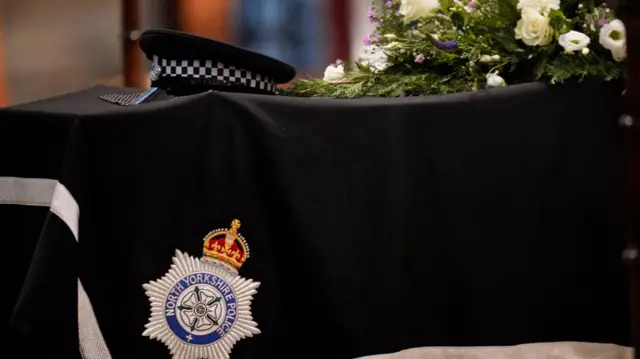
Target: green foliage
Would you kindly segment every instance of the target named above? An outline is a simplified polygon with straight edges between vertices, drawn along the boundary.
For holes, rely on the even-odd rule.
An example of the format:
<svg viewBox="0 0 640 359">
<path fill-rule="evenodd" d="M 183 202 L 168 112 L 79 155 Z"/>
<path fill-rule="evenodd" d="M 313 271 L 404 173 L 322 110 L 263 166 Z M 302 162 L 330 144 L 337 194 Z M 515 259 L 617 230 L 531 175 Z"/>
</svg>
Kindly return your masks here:
<svg viewBox="0 0 640 359">
<path fill-rule="evenodd" d="M 300 80 L 293 83 L 291 88 L 286 92 L 304 97 L 320 97 L 353 98 L 365 96 L 376 96 L 387 97 L 428 95 L 468 91 L 474 90 L 472 83 L 460 79 L 443 77 L 428 73 L 404 75 L 398 74 L 394 75 L 370 73 L 360 73 L 343 82 L 331 83 L 318 79 Z"/>
<path fill-rule="evenodd" d="M 401 0 L 393 0 L 391 8 L 385 6 L 386 1 L 374 0 L 374 20 L 377 25 L 376 31 L 369 37 L 372 53 L 356 62 L 344 64 L 346 71 L 344 79 L 331 82 L 320 79 L 304 79 L 295 81 L 284 93 L 292 96 L 350 98 L 365 96 L 417 96 L 479 90 L 486 86 L 488 75 L 498 71 L 509 85 L 539 80 L 560 83 L 569 79 L 594 76 L 610 80 L 622 77 L 621 64 L 613 60 L 610 52 L 599 44 L 598 39 L 602 19 L 614 20 L 616 15 L 598 0 L 561 0 L 561 9 L 540 13 L 547 17 L 555 38 L 547 46 L 529 46 L 516 38 L 515 31 L 521 16 L 517 0 L 441 0 L 437 13 L 409 22 L 399 13 Z M 578 51 L 567 53 L 559 43 L 560 36 L 572 30 L 580 31 L 590 38 L 588 55 Z"/>
<path fill-rule="evenodd" d="M 600 77 L 608 81 L 619 78 L 622 74 L 622 70 L 618 64 L 614 62 L 608 61 L 595 54 L 586 55 L 588 56 L 563 53 L 545 65 L 545 72 L 551 84 L 560 83 L 571 78 Z"/>
<path fill-rule="evenodd" d="M 551 25 L 555 31 L 555 38 L 558 39 L 559 35 L 565 34 L 571 30 L 572 26 L 572 22 L 566 18 L 563 12 L 558 10 L 551 10 L 549 13 L 550 26 Z"/>
</svg>

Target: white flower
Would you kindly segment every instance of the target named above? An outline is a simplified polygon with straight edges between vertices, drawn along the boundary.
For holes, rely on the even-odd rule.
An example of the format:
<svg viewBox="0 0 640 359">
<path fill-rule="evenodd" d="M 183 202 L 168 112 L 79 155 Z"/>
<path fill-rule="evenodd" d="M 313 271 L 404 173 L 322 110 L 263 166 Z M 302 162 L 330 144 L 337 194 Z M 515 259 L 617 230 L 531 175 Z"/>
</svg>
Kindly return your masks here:
<svg viewBox="0 0 640 359">
<path fill-rule="evenodd" d="M 490 63 L 499 61 L 502 58 L 498 55 L 491 55 L 493 56 L 487 55 L 482 55 L 479 60 L 480 62 L 485 63 Z"/>
<path fill-rule="evenodd" d="M 491 56 L 489 55 L 482 55 L 479 60 L 480 62 L 485 63 L 489 63 L 493 62 L 493 60 Z"/>
<path fill-rule="evenodd" d="M 527 8 L 531 8 L 535 9 L 539 12 L 543 12 L 548 14 L 551 9 L 558 10 L 560 7 L 560 0 L 519 0 L 517 7 L 519 10 Z"/>
<path fill-rule="evenodd" d="M 530 46 L 546 46 L 553 40 L 553 29 L 549 24 L 549 19 L 547 16 L 543 15 L 534 8 L 527 7 L 522 10 L 522 17 L 518 22 L 515 31 L 515 38 L 520 39 L 526 44 Z"/>
<path fill-rule="evenodd" d="M 400 43 L 395 41 L 384 46 L 385 49 L 392 49 L 396 48 L 400 46 Z"/>
<path fill-rule="evenodd" d="M 389 65 L 386 53 L 380 48 L 375 47 L 373 48 L 366 48 L 363 55 L 359 57 L 361 64 L 370 66 L 373 72 L 377 72 L 386 69 Z"/>
<path fill-rule="evenodd" d="M 440 4 L 438 0 L 401 0 L 401 5 L 399 11 L 399 13 L 405 17 L 405 21 L 409 22 L 424 17 L 430 16 L 435 14 L 436 10 L 440 8 Z"/>
<path fill-rule="evenodd" d="M 328 82 L 337 82 L 341 81 L 345 79 L 345 73 L 344 66 L 341 64 L 336 66 L 332 65 L 329 65 L 326 69 L 324 73 L 324 80 Z"/>
<path fill-rule="evenodd" d="M 413 36 L 421 38 L 425 38 L 426 36 L 424 34 L 417 30 L 411 30 L 410 34 Z"/>
<path fill-rule="evenodd" d="M 611 51 L 612 55 L 616 61 L 623 61 L 626 57 L 626 32 L 625 27 L 622 21 L 616 19 L 603 25 L 599 34 L 599 43 L 605 48 Z"/>
<path fill-rule="evenodd" d="M 487 74 L 487 87 L 499 87 L 506 86 L 506 82 L 505 81 L 502 77 L 498 75 L 498 71 L 495 71 L 495 72 Z"/>
<path fill-rule="evenodd" d="M 392 33 L 383 35 L 384 37 L 390 39 L 394 39 L 398 37 L 394 34 L 390 34 Z"/>
<path fill-rule="evenodd" d="M 626 53 L 626 45 L 625 47 L 611 52 L 614 59 L 615 60 L 619 62 L 625 60 L 627 54 Z"/>
<path fill-rule="evenodd" d="M 576 31 L 572 30 L 559 36 L 558 42 L 567 52 L 579 51 L 585 48 L 591 41 L 589 37 L 583 33 Z"/>
<path fill-rule="evenodd" d="M 586 56 L 587 55 L 590 53 L 590 49 L 587 47 L 586 47 L 581 50 L 582 54 Z"/>
</svg>

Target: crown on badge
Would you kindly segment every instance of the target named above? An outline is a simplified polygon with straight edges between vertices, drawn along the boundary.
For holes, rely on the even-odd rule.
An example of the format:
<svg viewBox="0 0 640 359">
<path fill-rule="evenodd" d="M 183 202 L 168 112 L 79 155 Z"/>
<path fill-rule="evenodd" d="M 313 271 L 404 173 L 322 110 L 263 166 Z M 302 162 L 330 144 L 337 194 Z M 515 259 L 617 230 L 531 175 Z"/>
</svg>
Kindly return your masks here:
<svg viewBox="0 0 640 359">
<path fill-rule="evenodd" d="M 220 261 L 229 265 L 238 270 L 249 257 L 249 248 L 246 240 L 242 237 L 238 231 L 242 223 L 238 219 L 234 219 L 231 224 L 231 229 L 218 229 L 211 232 L 204 237 L 203 252 L 203 257 Z"/>
</svg>

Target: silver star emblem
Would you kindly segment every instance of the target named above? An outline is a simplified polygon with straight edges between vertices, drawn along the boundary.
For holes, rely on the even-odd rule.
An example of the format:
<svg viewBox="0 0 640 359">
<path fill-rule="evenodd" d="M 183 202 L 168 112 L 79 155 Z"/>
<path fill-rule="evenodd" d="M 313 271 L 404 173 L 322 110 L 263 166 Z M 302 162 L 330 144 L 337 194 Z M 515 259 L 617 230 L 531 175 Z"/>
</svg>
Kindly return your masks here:
<svg viewBox="0 0 640 359">
<path fill-rule="evenodd" d="M 196 359 L 228 359 L 232 348 L 237 341 L 261 333 L 251 315 L 251 302 L 260 283 L 239 276 L 223 266 L 176 251 L 171 268 L 165 276 L 158 280 L 143 285 L 151 305 L 151 314 L 143 335 L 162 342 L 168 347 L 173 358 Z"/>
</svg>

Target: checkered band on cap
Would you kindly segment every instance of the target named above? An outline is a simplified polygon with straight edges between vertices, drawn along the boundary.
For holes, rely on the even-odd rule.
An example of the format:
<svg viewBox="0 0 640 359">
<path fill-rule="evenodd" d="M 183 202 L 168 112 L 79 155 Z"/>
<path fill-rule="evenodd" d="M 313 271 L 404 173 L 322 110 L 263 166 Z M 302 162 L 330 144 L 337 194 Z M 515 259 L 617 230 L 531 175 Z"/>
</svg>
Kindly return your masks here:
<svg viewBox="0 0 640 359">
<path fill-rule="evenodd" d="M 180 77 L 184 78 L 211 79 L 219 81 L 225 84 L 236 85 L 241 85 L 268 92 L 276 93 L 277 89 L 275 80 L 266 76 L 232 66 L 228 66 L 220 62 L 209 60 L 176 60 L 164 59 L 154 56 L 151 71 L 151 77 L 154 81 L 160 78 Z"/>
</svg>

